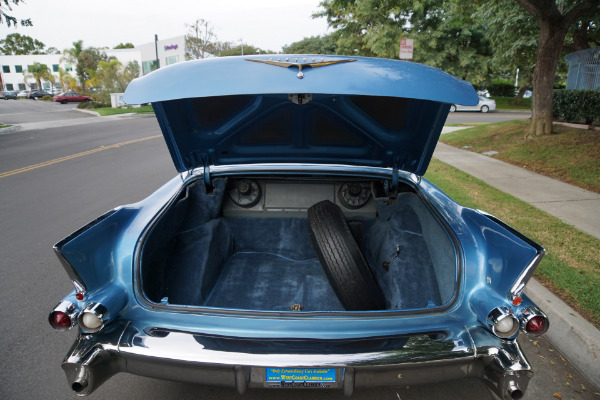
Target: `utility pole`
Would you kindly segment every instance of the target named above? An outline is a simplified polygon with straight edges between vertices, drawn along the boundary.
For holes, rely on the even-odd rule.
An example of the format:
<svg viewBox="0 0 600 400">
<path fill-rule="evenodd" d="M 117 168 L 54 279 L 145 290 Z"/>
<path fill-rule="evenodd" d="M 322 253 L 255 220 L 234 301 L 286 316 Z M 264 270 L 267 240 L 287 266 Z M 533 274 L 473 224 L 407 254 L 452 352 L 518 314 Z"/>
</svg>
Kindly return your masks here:
<svg viewBox="0 0 600 400">
<path fill-rule="evenodd" d="M 160 68 L 160 64 L 158 54 L 158 46 L 157 48 L 158 37 L 156 33 L 155 35 L 155 46 L 156 64 L 156 68 L 158 69 Z"/>
</svg>

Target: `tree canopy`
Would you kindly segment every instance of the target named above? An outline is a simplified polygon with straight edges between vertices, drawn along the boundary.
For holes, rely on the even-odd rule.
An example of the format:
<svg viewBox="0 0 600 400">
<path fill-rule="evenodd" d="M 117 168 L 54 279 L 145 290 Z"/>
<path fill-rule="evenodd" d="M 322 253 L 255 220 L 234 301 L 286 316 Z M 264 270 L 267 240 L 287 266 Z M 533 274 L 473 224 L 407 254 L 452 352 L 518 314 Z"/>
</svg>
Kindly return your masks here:
<svg viewBox="0 0 600 400">
<path fill-rule="evenodd" d="M 16 18 L 8 14 L 12 12 L 11 2 L 13 5 L 17 5 L 25 3 L 23 0 L 0 0 L 0 24 L 6 23 L 8 27 L 14 26 L 15 28 L 18 26 L 17 22 L 18 22 Z M 27 18 L 28 19 L 22 19 L 19 21 L 22 26 L 33 26 L 31 19 Z"/>
<path fill-rule="evenodd" d="M 283 46 L 282 52 L 292 54 L 336 54 L 338 46 L 336 42 L 337 38 L 332 35 L 325 35 L 319 36 L 306 37 L 299 41 Z"/>
<path fill-rule="evenodd" d="M 45 44 L 38 40 L 25 35 L 22 35 L 18 33 L 12 33 L 7 35 L 5 39 L 0 40 L 0 52 L 1 52 L 7 55 L 18 55 L 41 54 L 45 54 Z"/>
<path fill-rule="evenodd" d="M 442 69 L 459 77 L 477 83 L 484 82 L 489 69 L 489 58 L 492 54 L 486 27 L 473 17 L 471 11 L 466 9 L 460 0 L 424 0 L 417 2 L 406 0 L 324 0 L 319 4 L 322 8 L 315 16 L 326 17 L 330 26 L 334 28 L 338 54 L 373 56 L 391 58 L 398 58 L 400 39 L 411 38 L 415 40 L 414 61 L 424 63 Z"/>
<path fill-rule="evenodd" d="M 205 58 L 209 53 L 214 55 L 214 52 L 216 37 L 208 21 L 201 19 L 197 19 L 193 24 L 187 25 L 188 29 L 188 32 L 185 37 L 186 51 L 186 59 L 198 59 Z"/>
<path fill-rule="evenodd" d="M 116 49 L 120 49 L 133 48 L 135 47 L 132 43 L 128 42 L 126 43 L 120 43 L 113 48 Z"/>
<path fill-rule="evenodd" d="M 414 38 L 414 61 L 434 66 L 477 85 L 486 83 L 495 78 L 513 79 L 518 68 L 521 93 L 527 88 L 534 87 L 532 135 L 551 133 L 551 94 L 557 69 L 562 51 L 574 51 L 600 44 L 600 0 L 495 0 L 465 4 L 459 0 L 321 0 L 319 11 L 313 17 L 324 17 L 335 31 L 331 34 L 337 45 L 336 54 L 359 55 L 397 58 L 401 38 Z"/>
</svg>

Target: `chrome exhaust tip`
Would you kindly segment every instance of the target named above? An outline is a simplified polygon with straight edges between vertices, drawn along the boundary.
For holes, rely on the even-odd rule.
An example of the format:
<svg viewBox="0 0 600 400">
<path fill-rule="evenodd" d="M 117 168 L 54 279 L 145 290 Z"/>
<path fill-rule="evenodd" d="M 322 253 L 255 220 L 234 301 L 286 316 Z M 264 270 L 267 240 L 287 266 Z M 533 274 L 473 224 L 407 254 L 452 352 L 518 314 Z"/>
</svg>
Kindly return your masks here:
<svg viewBox="0 0 600 400">
<path fill-rule="evenodd" d="M 520 389 L 516 383 L 511 381 L 508 386 L 508 392 L 510 399 L 518 400 L 522 398 L 524 394 L 522 390 L 520 390 Z"/>
</svg>

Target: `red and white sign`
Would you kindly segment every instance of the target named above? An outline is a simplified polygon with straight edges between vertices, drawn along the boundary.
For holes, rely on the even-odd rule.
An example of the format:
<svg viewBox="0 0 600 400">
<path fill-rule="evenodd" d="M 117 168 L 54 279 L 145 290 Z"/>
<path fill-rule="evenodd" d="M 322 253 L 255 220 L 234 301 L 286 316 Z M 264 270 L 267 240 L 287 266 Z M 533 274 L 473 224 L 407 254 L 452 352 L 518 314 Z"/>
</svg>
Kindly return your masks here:
<svg viewBox="0 0 600 400">
<path fill-rule="evenodd" d="M 400 48 L 399 58 L 402 59 L 412 59 L 413 55 L 414 39 L 401 39 Z"/>
</svg>

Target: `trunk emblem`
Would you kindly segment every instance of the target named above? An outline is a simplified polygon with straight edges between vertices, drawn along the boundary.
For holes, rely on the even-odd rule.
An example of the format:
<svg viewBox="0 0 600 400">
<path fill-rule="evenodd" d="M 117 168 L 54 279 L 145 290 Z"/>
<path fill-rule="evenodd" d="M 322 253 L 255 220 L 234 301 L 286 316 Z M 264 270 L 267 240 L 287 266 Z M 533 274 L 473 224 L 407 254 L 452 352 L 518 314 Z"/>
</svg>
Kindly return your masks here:
<svg viewBox="0 0 600 400">
<path fill-rule="evenodd" d="M 297 62 L 298 59 L 296 57 L 295 62 L 289 62 L 287 58 L 285 62 L 279 61 L 268 60 L 248 59 L 245 60 L 248 61 L 267 64 L 287 68 L 294 67 L 298 67 L 298 72 L 297 77 L 300 79 L 304 78 L 303 68 L 316 68 L 336 64 L 357 61 L 356 59 L 329 60 L 327 62 L 323 57 L 320 62 L 314 62 L 314 57 L 312 60 L 313 62 L 305 63 L 307 62 L 301 63 Z M 306 61 L 306 58 L 303 59 Z"/>
</svg>

